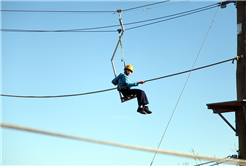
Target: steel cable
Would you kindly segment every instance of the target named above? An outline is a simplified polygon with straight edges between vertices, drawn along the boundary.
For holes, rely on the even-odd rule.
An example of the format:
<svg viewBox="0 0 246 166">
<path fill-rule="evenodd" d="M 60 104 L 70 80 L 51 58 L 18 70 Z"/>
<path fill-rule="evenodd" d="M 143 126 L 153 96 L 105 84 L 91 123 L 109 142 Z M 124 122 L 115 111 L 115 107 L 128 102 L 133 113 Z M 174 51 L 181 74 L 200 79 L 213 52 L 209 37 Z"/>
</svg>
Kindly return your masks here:
<svg viewBox="0 0 246 166">
<path fill-rule="evenodd" d="M 50 10 L 1 10 L 1 12 L 23 12 L 27 13 L 25 12 L 36 13 L 113 13 L 117 11 L 66 11 Z M 124 11 L 124 12 L 140 8 L 144 7 L 158 4 L 167 2 L 170 0 L 165 0 L 167 1 L 162 1 L 149 4 L 135 7 L 130 8 L 126 9 L 121 10 Z"/>
<path fill-rule="evenodd" d="M 122 10 L 124 12 L 137 9 L 140 8 L 149 6 L 158 4 L 163 3 L 170 1 L 171 0 L 165 0 L 167 1 L 163 1 L 149 4 L 141 6 L 131 8 Z"/>
<path fill-rule="evenodd" d="M 213 6 L 208 8 L 197 10 L 199 11 L 196 11 L 188 13 L 182 15 L 176 14 L 174 15 L 178 15 L 180 16 L 173 17 L 166 19 L 158 21 L 145 24 L 129 28 L 124 29 L 127 30 L 129 30 L 142 27 L 145 26 L 146 26 L 162 22 L 167 21 L 178 18 L 189 15 L 200 12 L 211 9 L 216 7 L 218 6 Z"/>
<path fill-rule="evenodd" d="M 133 27 L 128 28 L 125 30 L 129 30 L 142 27 L 145 26 L 154 24 L 162 22 L 167 21 L 185 16 L 197 13 L 203 11 L 208 10 L 214 8 L 218 6 L 218 2 L 214 4 L 187 11 L 174 14 L 160 17 L 156 18 L 139 21 L 128 23 L 123 24 L 126 25 L 124 26 L 135 24 L 147 22 L 162 19 L 163 19 L 165 20 L 162 20 L 145 24 Z M 120 25 L 108 25 L 110 26 L 105 26 L 86 28 L 75 29 L 63 30 L 30 30 L 12 29 L 1 29 L 1 31 L 10 32 L 117 32 L 117 30 L 111 30 L 89 31 L 91 30 L 107 28 L 116 27 Z M 168 18 L 168 19 L 164 19 L 165 18 Z M 172 17 L 170 18 L 168 17 Z"/>
<path fill-rule="evenodd" d="M 1 94 L 1 96 L 8 97 L 26 98 L 50 98 L 67 97 L 71 97 L 76 96 L 87 95 L 91 94 L 100 93 L 113 90 L 115 90 L 118 88 L 111 88 L 109 89 L 108 89 L 96 91 L 84 93 L 75 94 L 65 95 L 48 96 L 29 96 L 13 95 Z M 151 79 L 144 81 L 147 82 L 153 81 L 157 80 L 170 77 L 186 73 L 193 71 L 194 71 L 206 68 L 220 64 L 225 63 L 231 61 L 233 61 L 237 58 L 233 58 L 219 62 L 208 65 L 193 69 L 194 70 L 188 70 L 181 72 L 176 73 L 164 76 Z"/>
<path fill-rule="evenodd" d="M 215 15 L 210 26 L 203 42 L 196 58 L 190 71 L 187 79 L 180 94 L 173 111 L 169 120 L 163 134 L 157 148 L 158 150 L 162 142 L 168 128 L 175 112 L 180 100 L 185 89 L 190 77 L 192 72 L 194 69 L 194 67 L 197 61 L 203 47 L 210 31 L 214 22 L 215 19 L 218 13 L 220 7 L 221 6 L 219 6 Z M 157 154 L 157 152 L 155 152 L 155 153 L 152 160 L 150 164 L 150 166 L 152 166 L 153 163 Z M 222 0 L 221 3 L 220 5 L 222 4 Z"/>
</svg>

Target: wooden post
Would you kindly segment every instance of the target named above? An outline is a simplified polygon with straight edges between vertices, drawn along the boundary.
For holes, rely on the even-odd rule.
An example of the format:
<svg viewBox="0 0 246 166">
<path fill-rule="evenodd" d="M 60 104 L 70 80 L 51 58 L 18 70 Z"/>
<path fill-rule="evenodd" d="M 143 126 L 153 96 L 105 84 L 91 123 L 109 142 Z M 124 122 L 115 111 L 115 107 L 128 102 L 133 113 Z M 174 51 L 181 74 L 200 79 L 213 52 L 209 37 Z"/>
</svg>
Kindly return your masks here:
<svg viewBox="0 0 246 166">
<path fill-rule="evenodd" d="M 237 100 L 241 100 L 246 99 L 246 52 L 245 54 L 246 48 L 245 50 L 246 42 L 246 12 L 246 2 L 244 1 L 237 1 L 237 46 L 238 44 L 237 50 L 237 54 L 238 56 L 243 55 L 243 58 L 238 61 L 237 62 L 236 83 L 237 81 Z M 237 113 L 238 127 L 239 147 L 239 158 L 242 159 L 246 159 L 246 125 L 245 112 L 243 108 L 239 109 Z"/>
</svg>

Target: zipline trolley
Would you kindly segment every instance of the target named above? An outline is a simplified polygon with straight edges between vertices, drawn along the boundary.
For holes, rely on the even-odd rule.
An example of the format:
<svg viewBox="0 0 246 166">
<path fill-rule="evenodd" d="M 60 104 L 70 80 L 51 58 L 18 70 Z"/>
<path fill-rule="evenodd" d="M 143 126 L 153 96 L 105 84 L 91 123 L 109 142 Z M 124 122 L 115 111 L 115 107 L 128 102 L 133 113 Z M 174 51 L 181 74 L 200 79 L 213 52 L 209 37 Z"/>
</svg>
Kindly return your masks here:
<svg viewBox="0 0 246 166">
<path fill-rule="evenodd" d="M 124 66 L 125 66 L 125 62 L 123 53 L 123 49 L 121 41 L 121 39 L 123 35 L 125 30 L 123 24 L 123 22 L 121 18 L 121 14 L 122 10 L 117 10 L 117 13 L 119 13 L 119 21 L 122 29 L 118 29 L 117 31 L 119 32 L 119 40 L 116 46 L 115 50 L 111 59 L 111 61 L 115 77 L 117 77 L 117 76 L 113 60 L 119 45 L 120 43 L 122 52 L 122 57 L 124 62 Z M 123 96 L 119 90 L 119 92 L 120 98 L 122 103 L 126 101 L 128 101 L 137 97 L 136 95 L 132 95 L 124 97 Z"/>
</svg>

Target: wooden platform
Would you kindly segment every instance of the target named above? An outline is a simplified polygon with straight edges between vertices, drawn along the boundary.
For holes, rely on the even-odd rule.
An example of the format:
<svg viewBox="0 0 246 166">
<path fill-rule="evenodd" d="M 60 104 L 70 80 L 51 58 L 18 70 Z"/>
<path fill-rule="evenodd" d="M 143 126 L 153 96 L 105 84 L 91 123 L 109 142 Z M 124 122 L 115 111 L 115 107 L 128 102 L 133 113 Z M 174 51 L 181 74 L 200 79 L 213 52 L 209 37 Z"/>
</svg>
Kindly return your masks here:
<svg viewBox="0 0 246 166">
<path fill-rule="evenodd" d="M 137 97 L 136 93 L 135 95 L 126 96 L 126 97 L 121 96 L 121 101 L 122 103 L 128 101 Z"/>
<path fill-rule="evenodd" d="M 218 113 L 214 110 L 215 108 L 218 112 L 223 113 L 229 112 L 233 112 L 237 111 L 240 107 L 245 106 L 246 106 L 246 99 L 242 100 L 228 101 L 227 102 L 213 103 L 207 104 L 208 109 L 212 109 L 213 111 L 213 113 Z"/>
</svg>

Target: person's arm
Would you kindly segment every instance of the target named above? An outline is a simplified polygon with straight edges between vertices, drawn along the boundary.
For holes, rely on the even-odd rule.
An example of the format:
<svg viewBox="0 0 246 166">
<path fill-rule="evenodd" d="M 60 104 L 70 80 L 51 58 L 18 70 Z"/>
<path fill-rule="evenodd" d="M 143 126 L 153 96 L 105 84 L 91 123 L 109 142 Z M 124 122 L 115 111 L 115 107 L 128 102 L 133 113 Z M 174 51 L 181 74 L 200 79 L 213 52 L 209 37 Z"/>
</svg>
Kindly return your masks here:
<svg viewBox="0 0 246 166">
<path fill-rule="evenodd" d="M 146 82 L 143 80 L 139 81 L 138 80 L 138 84 L 142 84 Z"/>
<path fill-rule="evenodd" d="M 138 86 L 138 84 L 140 83 L 136 82 L 131 83 L 128 78 L 128 77 L 124 75 L 122 78 L 122 82 L 123 81 L 125 86 L 129 87 L 129 88 L 134 86 Z"/>
<path fill-rule="evenodd" d="M 115 77 L 112 81 L 113 84 L 116 85 L 118 84 L 118 80 L 122 74 L 121 72 L 117 77 Z"/>
</svg>

